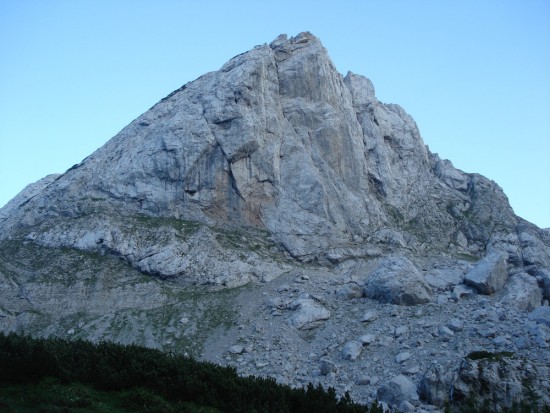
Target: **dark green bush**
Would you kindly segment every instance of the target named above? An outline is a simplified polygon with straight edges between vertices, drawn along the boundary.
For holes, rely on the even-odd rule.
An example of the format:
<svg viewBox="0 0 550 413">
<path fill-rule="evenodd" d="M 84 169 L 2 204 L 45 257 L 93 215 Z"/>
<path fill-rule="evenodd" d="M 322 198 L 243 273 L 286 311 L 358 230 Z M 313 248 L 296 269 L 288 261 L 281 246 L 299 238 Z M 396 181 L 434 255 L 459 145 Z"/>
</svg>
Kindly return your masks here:
<svg viewBox="0 0 550 413">
<path fill-rule="evenodd" d="M 475 351 L 470 353 L 465 357 L 471 360 L 481 360 L 485 359 L 494 360 L 500 360 L 504 357 L 508 357 L 509 358 L 514 356 L 514 353 L 510 352 L 496 352 L 496 353 L 485 351 Z"/>
<path fill-rule="evenodd" d="M 129 390 L 128 403 L 137 403 L 142 411 L 150 406 L 156 410 L 163 399 L 175 403 L 195 403 L 201 406 L 210 406 L 222 411 L 233 412 L 314 412 L 318 413 L 367 412 L 368 408 L 353 402 L 348 395 L 338 400 L 334 389 L 310 386 L 305 389 L 295 389 L 277 384 L 272 378 L 239 377 L 234 368 L 199 362 L 193 359 L 132 345 L 126 346 L 104 342 L 97 344 L 84 341 L 66 341 L 54 338 L 38 339 L 11 334 L 5 335 L 0 333 L 0 385 L 35 382 L 47 377 L 53 377 L 67 383 L 79 382 L 88 384 L 100 390 L 113 391 Z M 378 407 L 374 405 L 371 411 L 378 412 Z"/>
</svg>

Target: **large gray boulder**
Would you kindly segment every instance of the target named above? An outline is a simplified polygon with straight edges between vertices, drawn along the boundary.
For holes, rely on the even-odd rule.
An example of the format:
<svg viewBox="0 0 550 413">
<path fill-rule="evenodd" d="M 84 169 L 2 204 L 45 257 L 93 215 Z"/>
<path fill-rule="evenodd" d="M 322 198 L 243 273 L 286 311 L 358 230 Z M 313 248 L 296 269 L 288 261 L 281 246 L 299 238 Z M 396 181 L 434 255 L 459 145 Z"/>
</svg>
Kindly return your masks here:
<svg viewBox="0 0 550 413">
<path fill-rule="evenodd" d="M 367 277 L 364 288 L 364 293 L 366 297 L 372 298 L 382 302 L 408 306 L 430 302 L 432 298 L 431 295 L 431 289 L 424 279 L 422 275 L 411 261 L 405 257 L 401 256 L 394 256 L 382 260 L 377 268 Z"/>
<path fill-rule="evenodd" d="M 359 357 L 361 353 L 363 348 L 363 344 L 361 342 L 357 341 L 348 341 L 344 346 L 341 353 L 343 358 L 347 360 L 354 361 Z"/>
<path fill-rule="evenodd" d="M 331 314 L 329 310 L 313 299 L 309 298 L 301 298 L 292 302 L 290 307 L 294 309 L 294 313 L 288 318 L 288 324 L 300 330 L 309 330 L 318 327 L 324 321 L 330 318 Z"/>
<path fill-rule="evenodd" d="M 377 391 L 377 399 L 387 403 L 391 406 L 398 406 L 402 403 L 418 400 L 419 398 L 417 391 L 417 386 L 409 379 L 403 375 L 398 375 L 380 386 Z"/>
<path fill-rule="evenodd" d="M 500 302 L 506 306 L 514 307 L 523 311 L 530 311 L 541 305 L 542 297 L 542 293 L 535 278 L 526 273 L 522 273 L 512 276 L 505 288 L 505 294 Z"/>
<path fill-rule="evenodd" d="M 322 375 L 326 375 L 328 374 L 337 372 L 337 367 L 335 363 L 330 360 L 326 359 L 321 359 L 319 363 L 320 374 Z"/>
<path fill-rule="evenodd" d="M 418 389 L 420 399 L 432 405 L 438 406 L 442 406 L 449 401 L 450 395 L 450 386 L 454 378 L 455 373 L 451 370 L 443 366 L 434 364 L 435 365 L 430 366 L 421 379 Z"/>
<path fill-rule="evenodd" d="M 475 288 L 480 294 L 490 295 L 502 289 L 508 279 L 507 263 L 506 262 L 508 256 L 505 252 L 497 251 L 493 251 L 488 254 L 476 264 L 472 270 L 466 274 L 465 283 Z"/>
</svg>

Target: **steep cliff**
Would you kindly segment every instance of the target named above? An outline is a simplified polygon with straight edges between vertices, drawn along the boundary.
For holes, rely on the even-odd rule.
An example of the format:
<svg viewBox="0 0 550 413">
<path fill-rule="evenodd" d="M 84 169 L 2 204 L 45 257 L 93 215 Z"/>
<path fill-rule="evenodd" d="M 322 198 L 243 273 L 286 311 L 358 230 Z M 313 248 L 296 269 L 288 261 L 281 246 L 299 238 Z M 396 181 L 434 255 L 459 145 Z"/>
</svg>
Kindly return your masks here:
<svg viewBox="0 0 550 413">
<path fill-rule="evenodd" d="M 251 343 L 268 330 L 265 340 L 284 334 L 290 347 L 297 342 L 313 354 L 333 354 L 337 346 L 326 342 L 360 332 L 350 312 L 377 301 L 381 323 L 377 334 L 383 337 L 395 313 L 392 304 L 428 307 L 406 317 L 441 317 L 433 336 L 448 343 L 454 333 L 445 326 L 453 314 L 464 315 L 463 322 L 508 321 L 502 328 L 540 344 L 518 345 L 531 357 L 539 347 L 547 349 L 544 322 L 534 321 L 522 331 L 521 316 L 550 298 L 550 233 L 516 216 L 500 186 L 480 175 L 464 173 L 428 150 L 413 119 L 398 105 L 379 102 L 369 79 L 352 73 L 339 75 L 318 38 L 306 32 L 289 39 L 285 35 L 231 59 L 218 71 L 206 74 L 168 95 L 95 152 L 63 174 L 49 176 L 27 188 L 0 211 L 0 330 L 133 342 L 193 354 L 217 361 L 233 361 L 232 355 L 249 354 L 256 368 L 244 373 L 256 373 L 267 365 L 253 347 L 234 346 L 226 360 L 220 343 L 240 342 L 234 326 L 255 328 Z M 411 323 L 404 335 L 391 326 L 392 338 L 380 343 L 380 360 L 386 360 L 388 350 L 417 348 L 423 328 Z M 478 345 L 500 346 L 478 327 L 458 335 L 461 358 Z M 346 363 L 352 363 L 372 340 L 364 335 L 345 348 L 356 350 Z M 486 303 L 483 294 L 488 294 L 497 311 L 479 316 L 475 302 Z M 405 373 L 415 377 L 430 362 L 427 352 Z M 332 383 L 344 391 L 354 367 L 350 365 L 343 379 Z M 366 399 L 372 396 L 371 388 L 356 393 Z M 336 370 L 325 361 L 325 366 L 328 377 Z M 500 314 L 500 305 L 511 310 L 508 316 Z M 439 314 L 431 310 L 431 305 L 443 306 Z M 398 365 L 409 358 L 401 351 Z M 397 374 L 395 366 L 383 371 Z M 274 370 L 282 382 L 287 377 Z M 269 328 L 257 320 L 269 320 Z"/>
<path fill-rule="evenodd" d="M 139 117 L 95 153 L 62 175 L 32 191 L 1 214 L 1 238 L 29 238 L 40 245 L 73 247 L 91 251 L 104 250 L 124 256 L 136 268 L 167 277 L 185 273 L 185 264 L 172 262 L 169 269 L 149 258 L 147 266 L 140 264 L 144 256 L 125 244 L 144 241 L 139 227 L 128 233 L 121 231 L 119 216 L 140 215 L 198 222 L 214 226 L 235 226 L 265 229 L 292 257 L 303 261 L 336 262 L 353 257 L 365 257 L 400 248 L 419 253 L 434 251 L 482 256 L 497 243 L 516 265 L 550 266 L 548 251 L 529 259 L 522 236 L 544 245 L 544 238 L 538 229 L 516 218 L 501 189 L 495 183 L 475 174 L 466 174 L 428 151 L 412 118 L 400 106 L 378 102 L 370 80 L 348 72 L 345 78 L 338 73 L 319 40 L 307 32 L 290 39 L 282 35 L 272 42 L 233 58 L 218 71 L 207 74 L 177 90 Z M 171 239 L 169 248 L 175 251 L 186 243 Z M 160 241 L 152 236 L 151 246 Z"/>
</svg>

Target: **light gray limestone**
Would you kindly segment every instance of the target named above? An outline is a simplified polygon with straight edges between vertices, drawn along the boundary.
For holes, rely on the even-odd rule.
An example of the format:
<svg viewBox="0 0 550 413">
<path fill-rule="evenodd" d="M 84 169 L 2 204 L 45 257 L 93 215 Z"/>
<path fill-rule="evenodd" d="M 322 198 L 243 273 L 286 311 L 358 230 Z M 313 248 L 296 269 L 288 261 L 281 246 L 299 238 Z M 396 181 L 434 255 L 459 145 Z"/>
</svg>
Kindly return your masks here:
<svg viewBox="0 0 550 413">
<path fill-rule="evenodd" d="M 387 403 L 391 406 L 397 406 L 406 401 L 412 401 L 420 399 L 417 392 L 417 387 L 413 382 L 403 375 L 398 375 L 379 387 L 377 391 L 377 397 L 378 399 Z"/>
<path fill-rule="evenodd" d="M 501 187 L 484 177 L 459 171 L 424 145 L 415 121 L 398 105 L 379 102 L 369 79 L 356 74 L 339 75 L 320 41 L 308 32 L 291 38 L 284 36 L 230 59 L 222 68 L 190 82 L 157 103 L 94 153 L 61 175 L 49 176 L 27 188 L 0 210 L 0 330 L 137 344 L 187 354 L 237 368 L 240 374 L 270 375 L 281 382 L 301 387 L 311 381 L 370 404 L 377 393 L 376 385 L 404 372 L 415 386 L 432 363 L 439 364 L 442 374 L 429 375 L 426 403 L 439 404 L 449 388 L 448 373 L 457 372 L 465 354 L 478 349 L 497 351 L 513 347 L 526 362 L 513 368 L 528 370 L 531 362 L 537 365 L 539 377 L 531 378 L 538 392 L 548 395 L 548 318 L 546 306 L 525 314 L 538 300 L 535 281 L 549 300 L 550 233 L 515 216 Z M 394 383 L 407 400 L 384 397 L 403 410 L 432 410 L 416 400 L 406 381 Z M 364 357 L 337 365 L 329 361 L 342 358 L 342 348 L 351 342 Z M 485 300 L 462 282 L 466 277 L 482 294 L 493 294 Z M 411 353 L 411 359 L 395 364 L 395 354 Z M 494 258 L 499 250 L 507 259 Z"/>
<path fill-rule="evenodd" d="M 542 293 L 535 278 L 526 273 L 520 273 L 511 277 L 511 278 L 505 288 L 505 294 L 501 302 L 507 307 L 512 306 L 520 310 L 526 311 L 530 311 L 541 305 L 542 299 Z"/>
<path fill-rule="evenodd" d="M 319 326 L 324 321 L 330 318 L 331 314 L 330 311 L 323 307 L 323 306 L 312 299 L 306 299 L 295 300 L 291 306 L 294 309 L 294 313 L 288 319 L 289 324 L 297 329 L 304 330 L 315 328 Z"/>
<path fill-rule="evenodd" d="M 405 257 L 399 256 L 387 258 L 381 261 L 378 268 L 367 276 L 364 289 L 365 296 L 387 303 L 402 305 L 413 305 L 425 303 L 431 301 L 431 289 L 418 270 L 410 260 Z"/>
<path fill-rule="evenodd" d="M 508 278 L 507 263 L 508 254 L 498 251 L 493 251 L 478 262 L 475 266 L 465 277 L 465 283 L 475 288 L 481 294 L 489 295 L 501 290 L 504 286 Z"/>
<path fill-rule="evenodd" d="M 350 341 L 345 344 L 345 345 L 342 350 L 342 358 L 346 360 L 354 361 L 359 357 L 361 353 L 363 348 L 363 344 L 361 342 L 357 341 Z"/>
</svg>

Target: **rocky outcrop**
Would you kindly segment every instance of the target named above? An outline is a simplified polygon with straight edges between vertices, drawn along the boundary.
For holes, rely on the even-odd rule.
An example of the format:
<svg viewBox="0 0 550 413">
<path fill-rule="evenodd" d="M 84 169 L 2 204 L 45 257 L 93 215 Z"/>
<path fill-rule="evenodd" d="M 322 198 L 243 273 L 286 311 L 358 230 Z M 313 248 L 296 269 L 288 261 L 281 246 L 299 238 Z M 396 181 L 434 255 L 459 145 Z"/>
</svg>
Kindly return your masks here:
<svg viewBox="0 0 550 413">
<path fill-rule="evenodd" d="M 441 405 L 464 357 L 472 351 L 515 352 L 545 375 L 548 362 L 548 307 L 532 308 L 548 297 L 550 266 L 550 233 L 515 216 L 500 186 L 480 175 L 464 173 L 428 150 L 413 119 L 398 105 L 379 102 L 369 79 L 350 72 L 340 76 L 319 40 L 308 32 L 292 38 L 283 36 L 233 58 L 221 68 L 181 87 L 152 107 L 94 153 L 61 175 L 50 176 L 27 188 L 0 211 L 0 331 L 135 343 L 182 353 L 234 367 L 242 374 L 267 375 L 292 386 L 321 384 L 370 404 L 377 396 L 403 411 L 423 410 L 415 387 L 432 364 L 439 369 L 419 386 L 426 402 Z M 467 385 L 479 386 L 488 380 L 474 375 L 472 364 L 455 387 L 467 396 Z M 547 391 L 547 381 L 534 381 L 536 389 Z M 506 384 L 526 378 L 518 373 Z"/>
<path fill-rule="evenodd" d="M 467 358 L 459 370 L 457 379 L 453 384 L 454 393 L 453 400 L 457 402 L 473 400 L 480 406 L 488 404 L 490 410 L 501 411 L 507 408 L 511 408 L 514 404 L 518 405 L 523 404 L 532 407 L 545 405 L 548 401 L 548 396 L 540 393 L 543 387 L 538 382 L 544 377 L 548 377 L 548 366 L 537 366 L 521 359 L 515 359 L 511 353 L 480 353 L 480 359 Z"/>
<path fill-rule="evenodd" d="M 537 279 L 539 283 L 542 288 L 543 299 L 550 301 L 550 270 L 539 270 L 536 274 Z"/>
<path fill-rule="evenodd" d="M 43 191 L 61 175 L 58 174 L 51 174 L 34 183 L 28 185 L 14 198 L 7 203 L 4 207 L 0 208 L 0 224 L 9 218 L 11 214 L 15 213 L 28 202 Z"/>
<path fill-rule="evenodd" d="M 548 373 L 548 365 L 535 365 L 524 359 L 515 357 L 512 352 L 496 352 L 478 351 L 470 354 L 462 361 L 458 369 L 454 371 L 433 366 L 427 371 L 421 382 L 419 390 L 422 399 L 437 406 L 466 404 L 478 409 L 484 408 L 493 411 L 502 411 L 506 409 L 522 407 L 532 409 L 536 409 L 548 405 L 549 401 L 546 391 L 547 384 L 543 384 Z"/>
<path fill-rule="evenodd" d="M 269 45 L 259 46 L 230 60 L 219 71 L 209 73 L 175 91 L 134 121 L 100 149 L 62 175 L 48 180 L 23 196 L 24 200 L 1 210 L 0 239 L 24 239 L 32 233 L 32 241 L 44 245 L 95 250 L 94 241 L 109 240 L 108 252 L 127 258 L 130 265 L 150 273 L 168 276 L 185 272 L 185 263 L 177 258 L 185 242 L 173 242 L 159 259 L 151 259 L 142 265 L 127 253 L 128 235 L 120 236 L 119 220 L 130 215 L 191 221 L 214 226 L 244 226 L 266 230 L 291 256 L 302 261 L 333 263 L 390 250 L 403 250 L 418 253 L 441 250 L 480 256 L 488 245 L 497 245 L 508 251 L 515 265 L 550 266 L 547 236 L 517 219 L 498 185 L 477 174 L 465 174 L 427 150 L 413 119 L 398 105 L 380 103 L 370 80 L 350 72 L 344 78 L 338 73 L 319 40 L 308 32 L 291 38 L 282 35 Z M 107 216 L 109 229 L 119 234 L 111 239 L 100 227 Z M 141 237 L 136 227 L 134 237 Z"/>
</svg>

